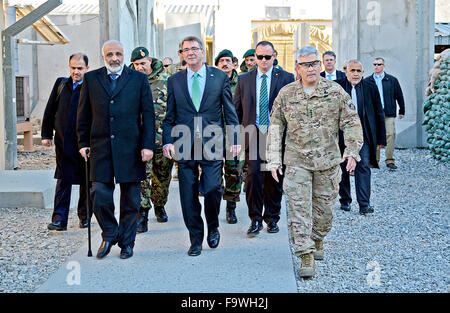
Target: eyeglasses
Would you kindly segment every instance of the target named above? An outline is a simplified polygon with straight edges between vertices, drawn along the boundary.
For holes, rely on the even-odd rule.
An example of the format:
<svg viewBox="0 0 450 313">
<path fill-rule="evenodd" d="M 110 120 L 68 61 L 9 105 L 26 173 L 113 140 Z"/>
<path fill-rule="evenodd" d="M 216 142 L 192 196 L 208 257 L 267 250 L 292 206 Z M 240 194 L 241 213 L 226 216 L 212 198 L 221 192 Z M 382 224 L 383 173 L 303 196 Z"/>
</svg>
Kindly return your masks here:
<svg viewBox="0 0 450 313">
<path fill-rule="evenodd" d="M 320 61 L 319 60 L 315 60 L 317 61 L 307 62 L 298 63 L 298 65 L 302 66 L 304 69 L 308 69 L 310 67 L 315 67 L 319 65 L 320 63 Z"/>
<path fill-rule="evenodd" d="M 163 65 L 164 68 L 166 68 L 170 66 L 172 64 L 167 64 Z"/>
<path fill-rule="evenodd" d="M 256 55 L 256 58 L 259 60 L 263 60 L 264 57 L 266 60 L 270 60 L 271 59 L 273 55 Z"/>
<path fill-rule="evenodd" d="M 382 66 L 385 64 L 381 63 L 373 63 L 373 66 Z"/>
<path fill-rule="evenodd" d="M 191 51 L 195 53 L 203 49 L 199 48 L 200 47 L 193 47 L 191 48 L 187 48 L 180 50 L 182 53 L 186 53 L 190 51 Z"/>
</svg>

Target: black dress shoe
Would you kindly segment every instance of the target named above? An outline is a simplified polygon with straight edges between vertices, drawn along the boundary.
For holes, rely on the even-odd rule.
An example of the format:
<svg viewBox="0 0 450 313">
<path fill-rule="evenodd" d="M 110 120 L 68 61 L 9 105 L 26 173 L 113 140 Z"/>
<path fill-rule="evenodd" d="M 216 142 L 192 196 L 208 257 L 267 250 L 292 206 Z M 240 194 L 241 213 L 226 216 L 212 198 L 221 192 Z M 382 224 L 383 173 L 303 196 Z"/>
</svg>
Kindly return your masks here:
<svg viewBox="0 0 450 313">
<path fill-rule="evenodd" d="M 201 254 L 202 247 L 200 246 L 202 245 L 191 245 L 191 246 L 188 251 L 188 255 L 191 256 L 197 256 Z"/>
<path fill-rule="evenodd" d="M 121 259 L 127 259 L 133 256 L 133 249 L 132 245 L 126 245 L 125 247 L 121 249 L 120 256 Z"/>
<path fill-rule="evenodd" d="M 226 219 L 229 224 L 236 224 L 237 222 L 237 218 L 235 214 L 236 202 L 232 201 L 227 201 L 226 214 Z"/>
<path fill-rule="evenodd" d="M 267 226 L 267 231 L 270 233 L 275 233 L 279 232 L 279 227 L 278 227 L 276 222 L 269 222 L 269 224 Z"/>
<path fill-rule="evenodd" d="M 52 223 L 51 223 L 47 225 L 48 230 L 66 231 L 67 229 L 67 224 L 64 224 L 60 221 Z"/>
<path fill-rule="evenodd" d="M 374 213 L 374 211 L 373 206 L 369 206 L 367 207 L 360 207 L 359 212 L 362 215 L 364 215 L 368 213 Z"/>
<path fill-rule="evenodd" d="M 103 240 L 101 245 L 98 250 L 97 254 L 97 258 L 101 259 L 108 255 L 110 251 L 112 246 L 114 245 L 113 243 L 109 241 L 105 241 Z"/>
<path fill-rule="evenodd" d="M 207 242 L 210 248 L 215 248 L 218 246 L 220 239 L 220 234 L 217 228 L 215 228 L 210 231 L 209 232 L 207 238 Z"/>
<path fill-rule="evenodd" d="M 347 212 L 351 210 L 351 206 L 349 205 L 347 205 L 341 204 L 340 209 L 344 211 L 348 211 Z"/>
<path fill-rule="evenodd" d="M 87 219 L 83 219 L 85 220 L 80 220 L 79 223 L 79 227 L 82 228 L 86 228 L 88 227 L 88 223 L 89 224 Z"/>
<path fill-rule="evenodd" d="M 247 232 L 247 234 L 249 237 L 253 237 L 259 234 L 259 233 L 263 228 L 262 221 L 254 220 L 253 220 Z"/>
<path fill-rule="evenodd" d="M 168 221 L 168 217 L 164 208 L 165 207 L 155 207 L 155 214 L 157 218 L 157 221 L 161 223 L 164 223 Z"/>
</svg>

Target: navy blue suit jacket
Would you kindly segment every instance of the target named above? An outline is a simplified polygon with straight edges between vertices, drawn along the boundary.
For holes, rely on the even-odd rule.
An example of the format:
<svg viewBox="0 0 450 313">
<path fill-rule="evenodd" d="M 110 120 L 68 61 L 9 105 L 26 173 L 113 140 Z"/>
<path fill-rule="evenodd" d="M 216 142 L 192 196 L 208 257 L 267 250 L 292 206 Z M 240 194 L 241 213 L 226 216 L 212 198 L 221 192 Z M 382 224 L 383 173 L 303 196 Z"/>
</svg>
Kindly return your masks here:
<svg viewBox="0 0 450 313">
<path fill-rule="evenodd" d="M 234 99 L 234 103 L 239 120 L 243 127 L 247 127 L 249 125 L 256 125 L 256 84 L 257 70 L 256 70 L 240 75 L 238 79 L 238 83 L 235 92 Z M 274 67 L 272 71 L 271 84 L 270 86 L 269 111 L 272 110 L 273 103 L 281 88 L 295 80 L 294 75 L 288 72 Z M 249 147 L 247 140 L 245 148 Z"/>
<path fill-rule="evenodd" d="M 189 128 L 191 135 L 191 143 L 194 143 L 194 132 L 198 129 L 194 129 L 194 118 L 201 118 L 201 132 L 208 126 L 218 126 L 224 131 L 226 125 L 238 126 L 239 124 L 235 109 L 233 105 L 230 84 L 228 76 L 222 71 L 213 67 L 206 66 L 206 82 L 204 92 L 201 101 L 199 111 L 196 110 L 189 93 L 187 83 L 187 70 L 183 70 L 176 73 L 169 77 L 167 87 L 168 87 L 167 102 L 167 111 L 162 125 L 163 129 L 163 145 L 170 144 L 174 144 L 177 140 L 181 138 L 182 134 L 177 134 L 171 135 L 172 129 L 176 126 L 184 125 Z M 202 142 L 204 146 L 216 133 L 212 133 L 211 136 L 202 136 Z"/>
<path fill-rule="evenodd" d="M 337 78 L 335 81 L 339 80 L 344 79 L 346 78 L 346 74 L 343 72 L 339 70 L 336 70 L 336 74 Z M 321 76 L 325 78 L 326 78 L 326 72 L 324 71 L 320 73 Z"/>
</svg>

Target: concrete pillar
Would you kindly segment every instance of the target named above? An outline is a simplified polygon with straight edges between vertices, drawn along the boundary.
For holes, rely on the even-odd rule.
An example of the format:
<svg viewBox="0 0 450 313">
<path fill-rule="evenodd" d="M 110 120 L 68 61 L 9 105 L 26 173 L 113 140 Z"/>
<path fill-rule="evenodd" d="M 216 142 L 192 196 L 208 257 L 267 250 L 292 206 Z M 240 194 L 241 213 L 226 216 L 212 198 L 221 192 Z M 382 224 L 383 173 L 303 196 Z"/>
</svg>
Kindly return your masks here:
<svg viewBox="0 0 450 313">
<path fill-rule="evenodd" d="M 422 104 L 424 100 L 429 70 L 433 64 L 434 38 L 434 0 L 393 0 L 389 1 L 373 0 L 333 0 L 333 49 L 337 55 L 337 67 L 341 67 L 344 61 L 355 58 L 362 61 L 366 77 L 373 73 L 372 63 L 375 57 L 383 57 L 386 62 L 386 72 L 397 77 L 401 85 L 405 99 L 406 109 L 406 115 L 404 119 L 396 120 L 397 136 L 396 147 L 420 147 L 425 145 L 425 135 L 421 125 L 423 118 Z"/>
<path fill-rule="evenodd" d="M 0 170 L 5 170 L 5 156 L 6 152 L 5 139 L 5 119 L 4 92 L 3 83 L 1 83 L 0 86 Z M 4 30 L 5 26 L 4 21 L 4 1 L 0 0 L 0 31 Z M 4 71 L 0 71 L 0 82 L 4 81 L 3 72 Z M 3 58 L 0 58 L 0 68 L 3 68 Z M 0 40 L 0 51 L 3 51 L 3 47 L 2 40 Z"/>
<path fill-rule="evenodd" d="M 120 41 L 124 44 L 125 60 L 125 64 L 129 64 L 131 52 L 136 46 L 145 46 L 150 48 L 150 41 L 153 22 L 150 17 L 153 8 L 154 0 L 99 0 L 100 18 L 100 47 L 105 41 L 114 39 Z"/>
</svg>

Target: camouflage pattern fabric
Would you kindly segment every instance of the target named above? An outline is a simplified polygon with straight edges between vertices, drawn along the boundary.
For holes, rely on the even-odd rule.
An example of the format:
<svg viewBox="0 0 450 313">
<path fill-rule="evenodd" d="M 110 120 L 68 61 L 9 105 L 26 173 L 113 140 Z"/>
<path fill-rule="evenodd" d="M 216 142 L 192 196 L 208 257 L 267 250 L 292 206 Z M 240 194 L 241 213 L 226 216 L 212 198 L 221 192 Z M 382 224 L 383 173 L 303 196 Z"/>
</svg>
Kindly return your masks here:
<svg viewBox="0 0 450 313">
<path fill-rule="evenodd" d="M 287 166 L 298 166 L 311 170 L 325 170 L 339 164 L 342 159 L 338 144 L 338 129 L 343 130 L 346 148 L 342 157 L 353 157 L 358 163 L 360 159 L 359 152 L 363 143 L 363 134 L 360 120 L 351 98 L 339 84 L 321 77 L 313 93 L 309 96 L 304 93 L 301 80 L 293 82 L 283 87 L 275 100 L 270 116 L 270 125 L 267 143 L 268 169 L 275 169 L 281 167 L 281 134 L 287 129 L 284 161 Z"/>
<path fill-rule="evenodd" d="M 163 156 L 162 149 L 157 149 L 152 160 L 146 162 L 146 171 L 147 179 L 141 182 L 141 207 L 145 209 L 151 209 L 152 205 L 160 207 L 164 207 L 167 202 L 170 183 L 172 176 L 171 174 L 174 161 Z"/>
<path fill-rule="evenodd" d="M 245 162 L 242 158 L 238 158 L 237 161 L 233 160 L 225 160 L 224 165 L 224 173 L 225 187 L 222 189 L 224 190 L 223 199 L 228 201 L 239 202 L 243 178 L 242 176 L 243 172 L 244 162 Z M 232 77 L 230 78 L 230 82 L 232 95 L 234 98 L 234 95 L 238 81 L 238 74 L 236 70 L 232 70 Z"/>
<path fill-rule="evenodd" d="M 296 81 L 287 85 L 281 89 L 274 103 L 270 117 L 270 124 L 266 150 L 268 159 L 267 170 L 281 168 L 281 144 L 282 134 L 286 129 L 286 138 L 284 162 L 287 166 L 283 188 L 288 198 L 291 221 L 289 226 L 289 230 L 297 257 L 315 251 L 314 240 L 322 240 L 330 230 L 333 216 L 332 212 L 338 195 L 341 172 L 339 164 L 342 159 L 338 144 L 338 129 L 343 130 L 345 143 L 347 147 L 344 152 L 344 157 L 353 157 L 356 161 L 360 161 L 359 152 L 363 144 L 363 133 L 359 117 L 350 97 L 338 84 L 320 77 L 319 83 L 310 96 L 304 92 L 301 80 Z"/>
<path fill-rule="evenodd" d="M 155 114 L 155 119 L 156 139 L 155 141 L 157 149 L 162 148 L 162 122 L 165 116 L 166 109 L 167 105 L 167 80 L 170 76 L 164 72 L 163 65 L 161 61 L 153 57 L 152 62 L 152 67 L 153 71 L 149 76 L 149 80 L 151 88 L 154 106 Z"/>
<path fill-rule="evenodd" d="M 313 171 L 294 166 L 287 166 L 283 186 L 284 191 L 289 200 L 289 208 L 290 222 L 288 226 L 290 235 L 295 253 L 298 257 L 315 251 L 315 245 L 314 240 L 323 240 L 332 228 L 333 209 L 337 199 L 341 177 L 341 170 L 339 164 L 329 169 L 321 171 Z M 312 196 L 312 207 L 310 202 Z"/>
<path fill-rule="evenodd" d="M 170 183 L 172 177 L 171 173 L 172 171 L 173 161 L 163 156 L 162 147 L 162 122 L 165 116 L 167 104 L 167 80 L 169 75 L 164 72 L 162 62 L 154 57 L 152 60 L 152 72 L 149 76 L 150 86 L 154 103 L 155 117 L 156 141 L 156 148 L 153 159 L 146 163 L 146 180 L 141 182 L 141 207 L 145 209 L 151 209 L 151 202 L 155 206 L 164 207 L 167 201 Z"/>
<path fill-rule="evenodd" d="M 170 76 L 176 73 L 177 72 L 182 70 L 181 63 L 175 63 L 177 64 L 172 64 L 168 67 L 167 72 L 168 75 Z"/>
</svg>

